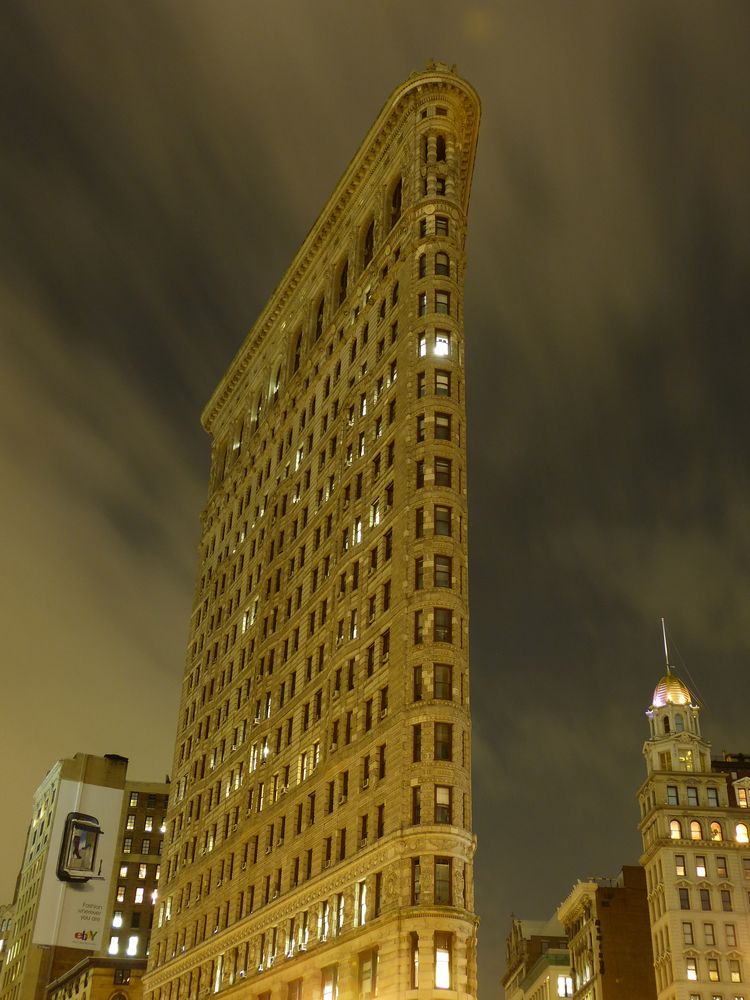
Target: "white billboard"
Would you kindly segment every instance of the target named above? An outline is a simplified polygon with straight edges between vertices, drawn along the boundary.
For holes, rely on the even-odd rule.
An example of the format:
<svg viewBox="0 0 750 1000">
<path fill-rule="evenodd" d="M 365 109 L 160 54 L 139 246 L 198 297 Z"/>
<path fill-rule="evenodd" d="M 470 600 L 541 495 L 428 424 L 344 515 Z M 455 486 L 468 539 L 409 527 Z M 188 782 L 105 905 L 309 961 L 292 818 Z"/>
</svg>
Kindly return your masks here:
<svg viewBox="0 0 750 1000">
<path fill-rule="evenodd" d="M 123 790 L 62 779 L 58 788 L 55 812 L 33 939 L 33 944 L 68 947 L 99 951 L 104 946 L 106 912 L 117 847 Z"/>
</svg>

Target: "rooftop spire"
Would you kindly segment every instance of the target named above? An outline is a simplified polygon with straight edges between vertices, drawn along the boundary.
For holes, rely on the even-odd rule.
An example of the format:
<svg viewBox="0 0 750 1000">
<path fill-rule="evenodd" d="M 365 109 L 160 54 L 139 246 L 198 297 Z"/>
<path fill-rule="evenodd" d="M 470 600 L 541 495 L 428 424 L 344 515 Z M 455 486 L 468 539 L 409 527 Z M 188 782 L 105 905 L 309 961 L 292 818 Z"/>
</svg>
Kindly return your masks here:
<svg viewBox="0 0 750 1000">
<path fill-rule="evenodd" d="M 667 639 L 665 621 L 664 617 L 661 617 L 662 630 L 666 664 L 667 673 L 670 677 L 672 672 L 669 660 L 669 656 Z"/>
</svg>

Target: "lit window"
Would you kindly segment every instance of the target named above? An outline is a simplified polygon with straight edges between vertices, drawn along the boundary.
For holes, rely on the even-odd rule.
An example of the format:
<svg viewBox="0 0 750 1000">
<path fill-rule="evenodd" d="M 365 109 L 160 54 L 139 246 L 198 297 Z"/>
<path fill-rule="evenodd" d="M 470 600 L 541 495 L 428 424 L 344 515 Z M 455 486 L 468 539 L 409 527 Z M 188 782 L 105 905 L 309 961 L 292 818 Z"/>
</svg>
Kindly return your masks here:
<svg viewBox="0 0 750 1000">
<path fill-rule="evenodd" d="M 373 949 L 364 953 L 359 956 L 359 973 L 358 977 L 359 989 L 359 996 L 360 1000 L 368 1000 L 376 995 L 377 953 L 377 949 Z"/>
<path fill-rule="evenodd" d="M 321 987 L 322 1000 L 335 1000 L 338 995 L 337 982 L 337 966 L 330 966 L 322 970 L 321 977 L 322 986 Z"/>
<path fill-rule="evenodd" d="M 694 958 L 686 958 L 686 973 L 688 981 L 697 981 L 697 960 Z"/>
<path fill-rule="evenodd" d="M 711 841 L 723 841 L 723 831 L 721 825 L 717 822 L 713 821 L 710 825 Z"/>
<path fill-rule="evenodd" d="M 562 998 L 571 997 L 573 996 L 573 983 L 572 976 L 562 974 L 557 976 L 557 996 Z"/>
<path fill-rule="evenodd" d="M 146 815 L 144 823 L 144 832 L 152 832 L 153 828 L 153 815 Z"/>
<path fill-rule="evenodd" d="M 147 876 L 147 865 L 144 863 L 139 865 L 138 878 L 141 879 L 145 879 Z"/>
<path fill-rule="evenodd" d="M 720 980 L 719 971 L 718 959 L 709 958 L 707 961 L 708 967 L 708 977 L 711 982 L 717 982 Z"/>
<path fill-rule="evenodd" d="M 736 793 L 738 806 L 741 808 L 748 808 L 748 794 L 747 789 L 743 788 L 737 788 Z M 711 790 L 709 788 L 709 793 Z"/>
<path fill-rule="evenodd" d="M 704 856 L 696 856 L 695 865 L 696 863 L 696 873 L 697 877 L 701 878 L 705 878 L 706 874 L 706 860 Z"/>
<path fill-rule="evenodd" d="M 119 945 L 119 936 L 115 935 L 111 935 L 108 950 L 108 954 L 112 955 L 116 955 L 118 953 Z"/>
<path fill-rule="evenodd" d="M 682 839 L 682 829 L 680 821 L 675 819 L 670 822 L 670 837 L 673 839 Z"/>
<path fill-rule="evenodd" d="M 435 933 L 435 988 L 451 990 L 451 934 L 439 933 Z"/>
<path fill-rule="evenodd" d="M 112 923 L 112 927 L 116 928 L 120 928 L 123 923 L 123 912 L 118 910 L 114 912 L 113 917 Z"/>
<path fill-rule="evenodd" d="M 138 792 L 133 791 L 130 794 L 129 804 L 130 808 L 137 807 L 138 803 L 139 796 Z"/>
<path fill-rule="evenodd" d="M 125 838 L 123 842 L 123 854 L 127 854 L 131 853 L 132 847 L 132 838 Z"/>
<path fill-rule="evenodd" d="M 731 982 L 742 982 L 740 961 L 733 959 L 729 959 L 730 979 Z"/>
<path fill-rule="evenodd" d="M 127 816 L 126 827 L 127 830 L 133 830 L 135 827 L 135 822 L 136 818 L 135 814 L 130 814 Z"/>
<path fill-rule="evenodd" d="M 119 874 L 121 878 L 126 878 L 128 873 L 128 864 L 122 864 L 119 870 Z"/>
<path fill-rule="evenodd" d="M 357 926 L 362 926 L 366 923 L 367 911 L 367 890 L 366 881 L 362 880 L 355 884 L 355 922 Z"/>
<path fill-rule="evenodd" d="M 151 840 L 147 838 L 142 840 L 141 849 L 141 854 L 147 854 L 151 853 Z"/>
<path fill-rule="evenodd" d="M 144 896 L 144 887 L 137 887 L 135 891 L 135 895 L 134 900 L 136 904 L 142 903 Z"/>
<path fill-rule="evenodd" d="M 420 358 L 426 356 L 427 350 L 427 339 L 425 333 L 421 333 L 419 336 L 418 347 L 418 352 Z"/>
<path fill-rule="evenodd" d="M 685 856 L 677 854 L 679 855 L 675 855 L 675 874 L 679 876 L 684 877 L 686 873 Z"/>
<path fill-rule="evenodd" d="M 427 314 L 427 292 L 422 292 L 418 294 L 418 303 L 417 316 L 423 316 Z"/>
<path fill-rule="evenodd" d="M 128 944 L 126 953 L 130 956 L 135 956 L 138 951 L 138 941 L 139 939 L 137 935 L 131 935 L 128 940 Z"/>
<path fill-rule="evenodd" d="M 749 842 L 748 831 L 748 826 L 743 823 L 737 823 L 735 830 L 735 835 L 737 843 L 746 844 Z"/>
<path fill-rule="evenodd" d="M 435 335 L 435 348 L 434 352 L 436 356 L 445 357 L 449 356 L 450 352 L 450 334 L 448 331 L 438 330 Z"/>
<path fill-rule="evenodd" d="M 126 888 L 122 885 L 118 885 L 116 898 L 117 902 L 125 902 L 125 896 Z"/>
<path fill-rule="evenodd" d="M 701 825 L 699 821 L 693 820 L 690 824 L 690 832 L 692 840 L 699 840 L 703 839 L 703 833 Z"/>
</svg>

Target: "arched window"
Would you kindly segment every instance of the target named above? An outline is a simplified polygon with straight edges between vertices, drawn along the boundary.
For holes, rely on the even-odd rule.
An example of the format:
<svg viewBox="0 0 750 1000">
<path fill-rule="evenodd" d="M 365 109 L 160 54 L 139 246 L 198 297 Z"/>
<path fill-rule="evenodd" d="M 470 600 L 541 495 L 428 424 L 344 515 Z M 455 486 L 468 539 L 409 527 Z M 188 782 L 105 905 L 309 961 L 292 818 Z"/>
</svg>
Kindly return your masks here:
<svg viewBox="0 0 750 1000">
<path fill-rule="evenodd" d="M 750 841 L 748 834 L 748 826 L 743 823 L 737 823 L 735 829 L 735 838 L 738 843 L 744 844 L 748 844 Z"/>
<path fill-rule="evenodd" d="M 435 257 L 435 275 L 450 276 L 450 262 L 448 254 L 443 252 L 438 252 Z"/>
<path fill-rule="evenodd" d="M 663 720 L 663 730 L 665 734 L 670 733 L 670 720 L 668 716 L 665 716 Z"/>
<path fill-rule="evenodd" d="M 342 304 L 346 298 L 348 285 L 348 260 L 343 262 L 339 277 L 338 306 Z"/>
<path fill-rule="evenodd" d="M 391 203 L 390 226 L 393 227 L 400 218 L 402 210 L 402 205 L 403 183 L 402 178 L 399 178 L 392 192 Z"/>
<path fill-rule="evenodd" d="M 675 728 L 676 732 L 684 732 L 684 716 L 680 713 L 675 714 Z"/>
<path fill-rule="evenodd" d="M 710 824 L 711 841 L 721 841 L 724 839 L 723 835 L 723 831 L 721 825 L 715 821 Z"/>
<path fill-rule="evenodd" d="M 419 258 L 419 278 L 424 278 L 427 272 L 426 259 L 426 254 L 421 254 Z"/>
<path fill-rule="evenodd" d="M 367 267 L 373 257 L 374 251 L 374 220 L 371 220 L 365 234 L 363 248 L 363 267 Z"/>
<path fill-rule="evenodd" d="M 438 135 L 436 141 L 436 160 L 443 163 L 446 159 L 446 141 L 444 135 Z"/>
<path fill-rule="evenodd" d="M 703 833 L 701 825 L 699 821 L 693 820 L 690 824 L 690 832 L 692 840 L 699 840 L 703 839 Z"/>
<path fill-rule="evenodd" d="M 681 824 L 679 820 L 673 819 L 670 823 L 670 837 L 673 839 L 682 839 L 682 828 Z"/>
<path fill-rule="evenodd" d="M 300 366 L 301 357 L 302 335 L 301 330 L 296 337 L 293 362 L 293 372 L 296 372 Z"/>
<path fill-rule="evenodd" d="M 322 298 L 319 304 L 316 318 L 315 329 L 315 340 L 317 341 L 323 333 L 323 318 L 324 314 L 325 298 Z"/>
</svg>

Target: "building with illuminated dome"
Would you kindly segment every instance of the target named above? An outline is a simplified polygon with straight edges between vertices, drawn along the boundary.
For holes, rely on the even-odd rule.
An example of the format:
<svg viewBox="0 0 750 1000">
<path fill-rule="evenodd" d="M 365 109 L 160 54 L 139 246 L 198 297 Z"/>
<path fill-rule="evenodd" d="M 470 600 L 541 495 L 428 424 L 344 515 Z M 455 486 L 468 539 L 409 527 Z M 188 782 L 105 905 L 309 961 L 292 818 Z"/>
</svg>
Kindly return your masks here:
<svg viewBox="0 0 750 1000">
<path fill-rule="evenodd" d="M 647 715 L 651 732 L 643 748 L 648 775 L 638 793 L 643 851 L 641 863 L 645 869 L 658 1000 L 746 1000 L 750 995 L 750 810 L 750 760 L 741 755 L 724 755 L 723 759 L 711 760 L 710 743 L 702 736 L 699 705 L 684 682 L 669 668 L 656 687 Z"/>
</svg>

